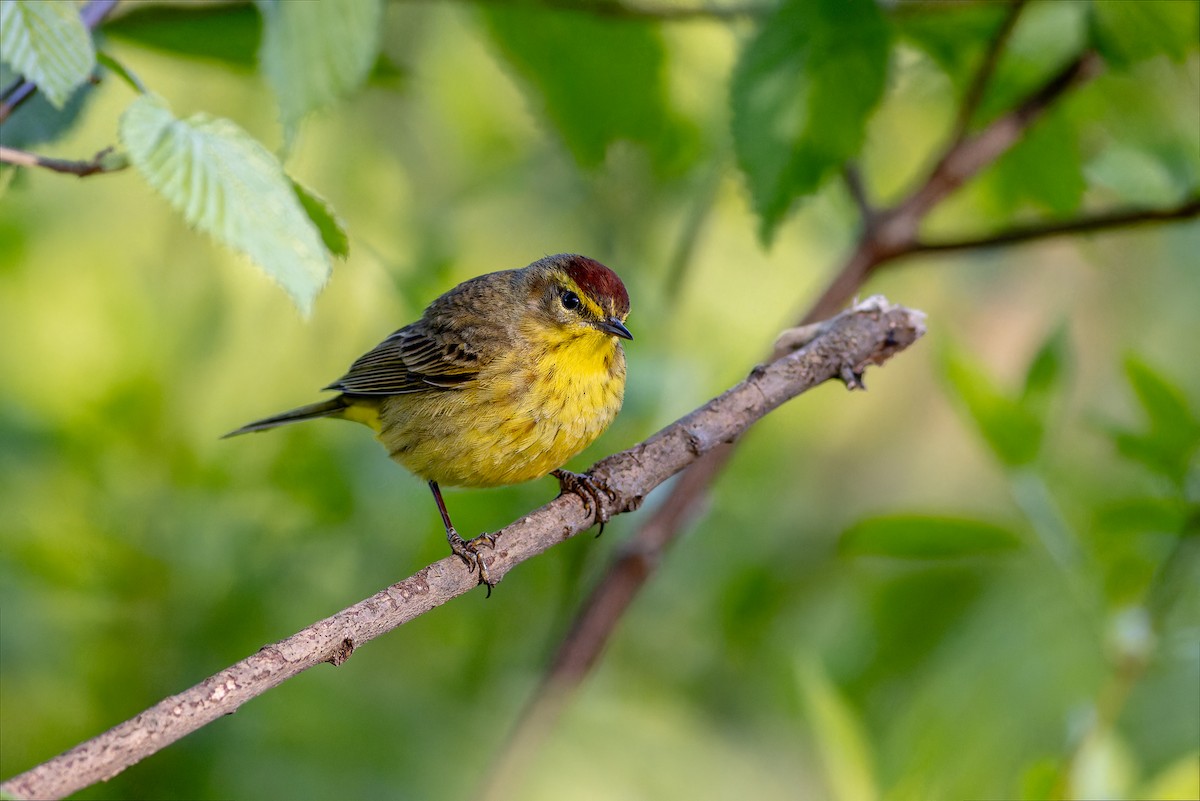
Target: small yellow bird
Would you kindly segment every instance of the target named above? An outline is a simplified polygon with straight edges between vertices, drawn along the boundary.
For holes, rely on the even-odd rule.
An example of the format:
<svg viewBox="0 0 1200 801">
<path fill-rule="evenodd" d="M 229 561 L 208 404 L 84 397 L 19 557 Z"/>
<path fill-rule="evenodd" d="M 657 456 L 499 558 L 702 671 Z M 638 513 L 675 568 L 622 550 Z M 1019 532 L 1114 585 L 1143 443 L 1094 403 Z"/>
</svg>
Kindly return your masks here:
<svg viewBox="0 0 1200 801">
<path fill-rule="evenodd" d="M 573 253 L 546 257 L 520 269 L 494 272 L 465 281 L 433 301 L 416 322 L 398 330 L 352 364 L 347 374 L 325 388 L 340 392 L 339 396 L 250 423 L 224 436 L 228 437 L 319 417 L 343 418 L 370 426 L 393 459 L 430 484 L 451 548 L 490 589 L 494 585 L 478 548 L 495 544 L 490 533 L 465 541 L 452 526 L 439 486 L 490 487 L 519 483 L 553 473 L 563 490 L 579 494 L 603 526 L 604 514 L 598 490 L 588 477 L 556 469 L 589 445 L 608 427 L 622 406 L 626 374 L 625 356 L 619 339 L 633 339 L 625 324 L 630 306 L 627 290 L 615 272 L 596 261 Z"/>
</svg>

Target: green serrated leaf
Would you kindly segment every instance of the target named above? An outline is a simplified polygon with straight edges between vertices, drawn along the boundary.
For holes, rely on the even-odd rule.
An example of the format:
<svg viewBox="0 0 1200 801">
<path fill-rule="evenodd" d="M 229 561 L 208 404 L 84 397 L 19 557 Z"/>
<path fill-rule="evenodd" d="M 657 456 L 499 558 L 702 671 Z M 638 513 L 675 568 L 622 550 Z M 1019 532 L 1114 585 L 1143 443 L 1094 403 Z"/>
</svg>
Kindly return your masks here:
<svg viewBox="0 0 1200 801">
<path fill-rule="evenodd" d="M 199 114 L 184 120 L 175 118 L 162 98 L 145 94 L 134 101 L 120 118 L 119 135 L 135 167 L 190 223 L 246 255 L 282 285 L 306 314 L 331 271 L 331 260 L 318 231 L 309 219 L 276 157 L 231 121 Z"/>
<path fill-rule="evenodd" d="M 76 4 L 69 2 L 45 2 L 41 0 L 7 0 L 0 4 L 0 57 L 15 70 L 34 82 L 54 107 L 62 109 L 75 88 L 87 80 L 95 65 L 95 55 L 91 35 L 81 19 Z"/>
<path fill-rule="evenodd" d="M 969 416 L 1001 463 L 1010 469 L 1033 463 L 1040 449 L 1044 432 L 1043 422 L 1029 409 L 1000 391 L 986 374 L 981 370 L 964 354 L 949 350 L 944 359 L 943 372 L 951 387 L 962 403 Z"/>
<path fill-rule="evenodd" d="M 545 114 L 578 164 L 590 170 L 602 165 L 611 144 L 622 139 L 646 146 L 660 175 L 675 170 L 690 157 L 681 126 L 672 112 L 666 91 L 666 57 L 658 28 L 648 24 L 616 23 L 581 14 L 567 14 L 554 10 L 486 4 L 479 12 L 489 35 L 502 56 L 522 78 L 536 108 Z"/>
<path fill-rule="evenodd" d="M 760 238 L 768 243 L 795 200 L 815 191 L 825 177 L 860 150 L 867 120 L 883 93 L 887 71 L 889 30 L 874 0 L 788 0 L 766 21 L 741 55 L 733 75 L 731 91 L 732 129 L 736 157 L 747 181 L 760 222 Z"/>
<path fill-rule="evenodd" d="M 890 515 L 863 520 L 853 525 L 843 533 L 839 542 L 839 552 L 851 556 L 883 556 L 912 559 L 936 559 L 965 557 L 994 554 L 1015 549 L 1021 545 L 1021 539 L 1008 529 L 984 521 L 925 515 Z"/>
<path fill-rule="evenodd" d="M 331 205 L 321 197 L 293 179 L 290 179 L 294 191 L 304 210 L 319 232 L 327 250 L 334 255 L 343 258 L 349 257 L 349 240 L 343 221 L 339 218 Z"/>
<path fill-rule="evenodd" d="M 1093 42 L 1107 62 L 1118 68 L 1128 67 L 1137 62 L 1163 53 L 1175 61 L 1183 61 L 1200 43 L 1197 30 L 1200 25 L 1200 4 L 1193 0 L 1103 0 L 1091 3 L 1090 27 Z"/>
<path fill-rule="evenodd" d="M 281 0 L 255 0 L 263 20 L 263 33 L 259 59 L 262 71 L 279 101 L 283 123 L 288 136 L 307 113 L 329 105 L 361 85 L 375 62 L 379 47 L 382 24 L 382 0 L 323 0 L 319 2 L 285 2 Z"/>
</svg>

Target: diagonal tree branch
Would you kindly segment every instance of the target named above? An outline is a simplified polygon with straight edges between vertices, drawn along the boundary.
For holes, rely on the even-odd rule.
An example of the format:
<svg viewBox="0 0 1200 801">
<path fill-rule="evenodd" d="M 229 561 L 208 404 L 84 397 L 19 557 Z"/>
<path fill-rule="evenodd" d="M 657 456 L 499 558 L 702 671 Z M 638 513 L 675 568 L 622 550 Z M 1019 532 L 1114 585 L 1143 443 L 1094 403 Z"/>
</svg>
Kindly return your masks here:
<svg viewBox="0 0 1200 801">
<path fill-rule="evenodd" d="M 235 664 L 186 691 L 166 699 L 132 719 L 0 785 L 0 791 L 18 799 L 59 798 L 106 779 L 305 670 L 323 662 L 339 665 L 359 646 L 476 587 L 476 576 L 455 557 L 447 557 L 410 577 Z M 757 420 L 795 396 L 831 378 L 852 379 L 870 364 L 881 364 L 924 334 L 924 315 L 874 297 L 835 317 L 805 346 L 767 366 L 754 368 L 749 377 L 707 404 L 626 451 L 604 459 L 592 468 L 591 475 L 610 492 L 615 514 L 635 510 L 650 491 L 703 456 L 740 435 Z M 593 518 L 577 495 L 565 494 L 497 533 L 495 549 L 487 554 L 490 572 L 498 581 L 515 566 L 593 525 Z"/>
</svg>

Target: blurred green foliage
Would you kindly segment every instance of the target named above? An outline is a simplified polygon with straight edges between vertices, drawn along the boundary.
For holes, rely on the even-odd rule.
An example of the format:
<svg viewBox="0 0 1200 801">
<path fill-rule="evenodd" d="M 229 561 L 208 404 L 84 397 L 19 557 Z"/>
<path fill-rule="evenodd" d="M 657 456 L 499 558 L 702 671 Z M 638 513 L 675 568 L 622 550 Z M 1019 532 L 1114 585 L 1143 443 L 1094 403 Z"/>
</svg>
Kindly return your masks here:
<svg viewBox="0 0 1200 801">
<path fill-rule="evenodd" d="M 72 92 L 87 80 L 95 62 L 94 46 L 89 32 L 76 8 L 72 4 L 12 2 L 0 5 L 0 50 L 5 54 L 4 59 L 13 69 L 39 85 L 41 91 L 54 107 L 61 110 Z"/>
<path fill-rule="evenodd" d="M 77 181 L 41 170 L 0 178 L 0 465 L 0 777 L 8 778 L 446 554 L 437 514 L 424 486 L 393 464 L 363 428 L 324 422 L 226 442 L 217 437 L 247 420 L 299 403 L 458 280 L 564 250 L 591 254 L 622 274 L 633 298 L 630 380 L 623 415 L 574 468 L 640 440 L 742 377 L 831 277 L 859 223 L 836 173 L 847 156 L 860 162 L 871 195 L 894 200 L 927 173 L 1006 8 L 999 4 L 786 3 L 766 17 L 675 22 L 546 8 L 389 2 L 356 64 L 375 64 L 359 92 L 341 85 L 297 128 L 283 178 L 330 252 L 348 251 L 305 321 L 272 284 L 186 225 L 133 171 Z M 1196 798 L 1200 787 L 1200 371 L 1196 364 L 1199 227 L 1194 223 L 1057 240 L 1017 249 L 925 258 L 879 273 L 868 288 L 929 313 L 928 341 L 866 377 L 869 394 L 826 386 L 771 414 L 743 442 L 703 515 L 632 608 L 598 668 L 532 764 L 519 798 Z M 475 592 L 361 648 L 344 666 L 309 671 L 79 798 L 461 798 L 476 789 L 584 596 L 662 493 L 594 539 L 581 536 L 516 569 L 489 600 Z M 1106 57 L 1106 72 L 1066 98 L 1014 149 L 936 210 L 927 233 L 960 237 L 1127 204 L 1165 206 L 1195 195 L 1200 179 L 1200 65 L 1195 2 L 1028 3 L 970 127 L 986 125 L 1090 43 Z M 249 4 L 135 5 L 103 27 L 99 46 L 180 112 L 226 118 L 274 151 L 284 141 L 278 85 L 251 73 L 264 22 Z M 131 88 L 109 78 L 73 93 L 62 112 L 35 98 L 0 128 L 2 143 L 75 159 L 114 143 Z M 553 495 L 548 481 L 499 490 L 447 493 L 462 531 L 495 530 Z"/>
<path fill-rule="evenodd" d="M 761 221 L 760 233 L 767 243 L 796 199 L 811 194 L 829 174 L 858 153 L 865 135 L 865 121 L 883 93 L 889 55 L 888 28 L 875 0 L 789 0 L 761 25 L 756 38 L 744 49 L 730 82 L 731 132 L 736 154 Z"/>
</svg>

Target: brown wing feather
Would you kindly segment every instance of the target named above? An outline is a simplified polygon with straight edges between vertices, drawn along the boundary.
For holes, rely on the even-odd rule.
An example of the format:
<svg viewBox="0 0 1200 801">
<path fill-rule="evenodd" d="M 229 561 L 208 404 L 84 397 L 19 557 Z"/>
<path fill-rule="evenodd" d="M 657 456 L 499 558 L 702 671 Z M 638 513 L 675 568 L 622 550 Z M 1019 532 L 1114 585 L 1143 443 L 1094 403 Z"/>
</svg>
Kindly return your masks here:
<svg viewBox="0 0 1200 801">
<path fill-rule="evenodd" d="M 356 360 L 344 376 L 326 388 L 353 395 L 389 395 L 457 388 L 478 375 L 478 356 L 461 343 L 441 341 L 435 332 L 431 332 L 427 321 L 423 320 L 395 332 L 373 349 Z"/>
<path fill-rule="evenodd" d="M 528 276 L 525 271 L 510 270 L 480 276 L 464 282 L 433 301 L 418 321 L 397 331 L 355 362 L 345 376 L 328 387 L 350 395 L 384 395 L 437 391 L 460 388 L 476 378 L 489 357 L 510 347 L 514 336 L 508 316 L 494 314 L 497 302 L 513 302 L 525 297 L 526 287 L 521 282 Z"/>
</svg>

